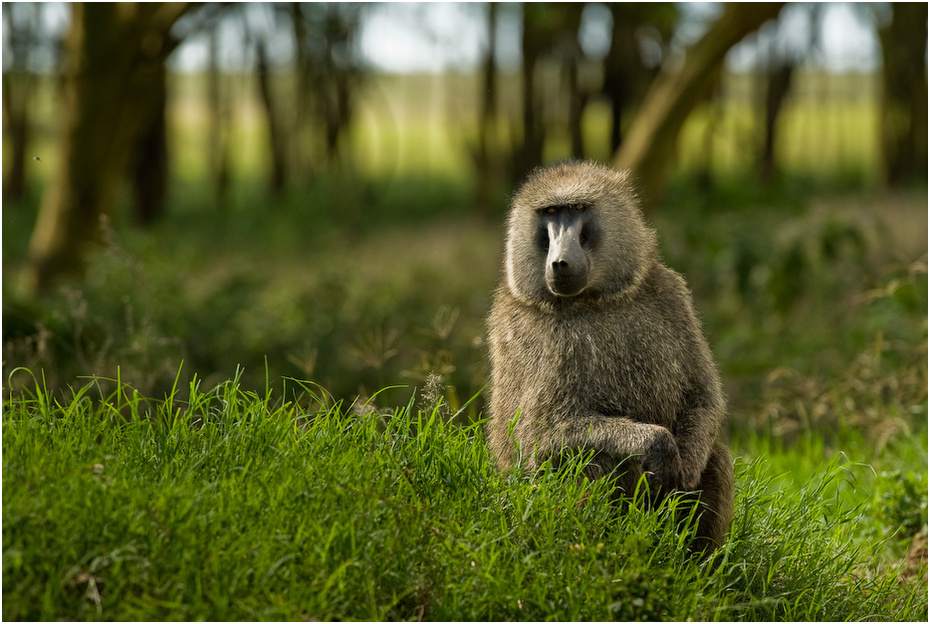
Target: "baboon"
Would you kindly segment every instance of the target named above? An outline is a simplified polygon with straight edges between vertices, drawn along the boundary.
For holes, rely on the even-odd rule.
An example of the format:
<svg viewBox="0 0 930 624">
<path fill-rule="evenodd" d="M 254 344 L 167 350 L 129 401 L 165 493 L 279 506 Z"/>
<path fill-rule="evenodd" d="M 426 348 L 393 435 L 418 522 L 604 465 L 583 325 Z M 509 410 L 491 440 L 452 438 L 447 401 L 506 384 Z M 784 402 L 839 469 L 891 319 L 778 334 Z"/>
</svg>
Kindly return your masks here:
<svg viewBox="0 0 930 624">
<path fill-rule="evenodd" d="M 727 411 L 718 373 L 683 278 L 659 261 L 655 232 L 645 224 L 628 173 L 587 162 L 567 162 L 536 170 L 512 197 L 508 220 L 504 266 L 488 320 L 491 363 L 489 445 L 501 469 L 519 465 L 530 474 L 549 458 L 555 466 L 568 452 L 593 451 L 595 456 L 584 472 L 591 479 L 611 474 L 621 491 L 629 492 L 644 471 L 651 495 L 660 496 L 675 491 L 696 493 L 702 503 L 693 550 L 707 554 L 723 542 L 733 508 L 733 470 L 729 452 L 716 438 Z"/>
</svg>

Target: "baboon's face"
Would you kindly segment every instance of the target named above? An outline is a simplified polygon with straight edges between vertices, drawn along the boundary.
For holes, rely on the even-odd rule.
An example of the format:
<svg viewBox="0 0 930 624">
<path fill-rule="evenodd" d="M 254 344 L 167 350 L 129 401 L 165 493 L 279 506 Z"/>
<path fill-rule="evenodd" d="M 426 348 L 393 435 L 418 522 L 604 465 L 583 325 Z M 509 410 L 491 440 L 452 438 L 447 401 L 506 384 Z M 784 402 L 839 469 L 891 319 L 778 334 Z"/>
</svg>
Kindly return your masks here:
<svg viewBox="0 0 930 624">
<path fill-rule="evenodd" d="M 514 296 L 526 302 L 534 303 L 583 297 L 608 297 L 624 292 L 640 280 L 655 246 L 654 235 L 644 224 L 626 173 L 591 163 L 563 163 L 534 172 L 513 197 L 509 220 L 505 267 L 507 284 Z"/>
<path fill-rule="evenodd" d="M 544 256 L 544 271 L 546 287 L 554 295 L 560 297 L 572 297 L 582 292 L 588 284 L 592 266 L 592 252 L 600 233 L 592 207 L 581 203 L 547 206 L 536 211 L 536 243 L 539 247 L 540 257 Z"/>
</svg>

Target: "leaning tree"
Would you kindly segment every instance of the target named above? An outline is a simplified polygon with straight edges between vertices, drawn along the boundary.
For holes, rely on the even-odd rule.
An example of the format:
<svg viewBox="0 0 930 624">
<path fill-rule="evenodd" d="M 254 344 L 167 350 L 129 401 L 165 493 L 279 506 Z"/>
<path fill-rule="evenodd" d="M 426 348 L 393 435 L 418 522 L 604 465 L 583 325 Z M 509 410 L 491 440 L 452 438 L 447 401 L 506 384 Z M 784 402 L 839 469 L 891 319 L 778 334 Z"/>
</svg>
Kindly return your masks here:
<svg viewBox="0 0 930 624">
<path fill-rule="evenodd" d="M 727 3 L 722 14 L 702 38 L 688 49 L 683 63 L 674 71 L 664 71 L 653 81 L 627 134 L 613 158 L 613 166 L 630 169 L 634 172 L 648 208 L 661 194 L 680 130 L 691 111 L 704 97 L 729 50 L 746 36 L 757 29 L 768 20 L 776 17 L 785 3 Z"/>
</svg>

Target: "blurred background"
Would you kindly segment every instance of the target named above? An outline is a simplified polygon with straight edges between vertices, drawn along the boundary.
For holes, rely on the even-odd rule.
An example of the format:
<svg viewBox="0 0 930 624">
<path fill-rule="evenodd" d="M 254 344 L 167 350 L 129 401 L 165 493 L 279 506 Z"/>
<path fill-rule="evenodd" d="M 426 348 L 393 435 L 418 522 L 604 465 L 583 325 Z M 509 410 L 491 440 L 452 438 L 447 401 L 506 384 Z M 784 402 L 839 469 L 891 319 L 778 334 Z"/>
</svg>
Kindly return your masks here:
<svg viewBox="0 0 930 624">
<path fill-rule="evenodd" d="M 319 383 L 335 400 L 367 401 L 383 410 L 415 400 L 446 399 L 452 413 L 484 387 L 488 374 L 484 320 L 499 272 L 507 196 L 531 168 L 563 158 L 585 158 L 633 169 L 667 263 L 687 277 L 724 377 L 732 408 L 731 436 L 750 429 L 786 442 L 814 431 L 827 443 L 841 431 L 856 430 L 879 449 L 890 440 L 922 432 L 927 450 L 927 3 L 658 3 L 582 4 L 222 3 L 3 3 L 3 361 L 5 394 L 39 383 L 62 393 L 93 375 L 125 382 L 154 399 L 195 377 L 204 388 L 234 377 L 258 393 L 288 377 Z M 480 394 L 459 419 L 476 419 L 484 407 Z"/>
</svg>

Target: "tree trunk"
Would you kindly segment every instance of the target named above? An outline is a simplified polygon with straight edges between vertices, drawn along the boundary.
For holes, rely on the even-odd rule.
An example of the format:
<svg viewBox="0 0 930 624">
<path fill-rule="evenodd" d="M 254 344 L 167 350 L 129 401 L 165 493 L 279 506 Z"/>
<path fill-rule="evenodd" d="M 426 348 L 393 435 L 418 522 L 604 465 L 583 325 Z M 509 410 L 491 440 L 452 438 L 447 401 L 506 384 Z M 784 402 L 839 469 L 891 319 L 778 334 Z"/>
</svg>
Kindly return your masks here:
<svg viewBox="0 0 930 624">
<path fill-rule="evenodd" d="M 290 118 L 292 170 L 300 178 L 309 182 L 313 180 L 314 155 L 311 141 L 307 140 L 307 126 L 312 124 L 313 116 L 311 109 L 312 105 L 311 62 L 308 52 L 308 42 L 315 39 L 308 32 L 303 3 L 293 2 L 288 5 L 295 47 L 294 72 L 295 89 L 293 113 Z"/>
<path fill-rule="evenodd" d="M 661 2 L 635 3 L 611 2 L 606 5 L 612 16 L 612 28 L 610 48 L 603 62 L 603 72 L 602 94 L 610 101 L 611 125 L 609 139 L 610 153 L 616 153 L 622 143 L 624 115 L 629 109 L 640 101 L 658 72 L 654 64 L 659 58 L 643 58 L 641 33 L 650 32 L 649 41 L 658 48 L 651 50 L 651 56 L 664 54 L 679 13 L 674 4 Z"/>
<path fill-rule="evenodd" d="M 271 157 L 271 166 L 269 178 L 269 189 L 272 195 L 279 195 L 283 189 L 285 178 L 285 156 L 286 152 L 283 142 L 283 136 L 274 103 L 274 98 L 270 80 L 270 72 L 267 60 L 266 43 L 263 39 L 256 47 L 257 55 L 256 66 L 260 96 L 266 112 L 269 146 Z"/>
<path fill-rule="evenodd" d="M 627 136 L 613 159 L 613 166 L 632 170 L 644 199 L 644 205 L 647 211 L 660 196 L 664 188 L 667 169 L 676 145 L 678 134 L 686 118 L 708 89 L 728 50 L 769 19 L 776 17 L 784 3 L 734 3 L 725 5 L 723 13 L 703 37 L 688 50 L 683 65 L 673 73 L 662 72 L 654 81 Z"/>
<path fill-rule="evenodd" d="M 11 71 L 2 73 L 3 120 L 4 134 L 10 140 L 11 154 L 10 153 L 11 164 L 3 181 L 2 190 L 4 199 L 16 201 L 20 200 L 25 196 L 26 178 L 27 148 L 29 140 L 31 122 L 29 113 L 33 78 L 24 73 L 19 75 L 15 86 Z"/>
<path fill-rule="evenodd" d="M 565 60 L 566 66 L 565 70 L 568 89 L 568 126 L 571 143 L 571 150 L 573 158 L 584 159 L 583 118 L 584 109 L 587 103 L 587 94 L 582 91 L 579 76 L 579 58 L 581 54 L 581 49 L 575 49 L 570 57 Z"/>
<path fill-rule="evenodd" d="M 567 127 L 570 139 L 572 158 L 584 159 L 583 115 L 588 99 L 588 94 L 581 82 L 580 69 L 584 55 L 579 39 L 581 21 L 584 3 L 559 3 L 556 15 L 559 26 L 554 38 L 555 48 L 562 58 L 562 70 L 567 96 Z"/>
<path fill-rule="evenodd" d="M 27 149 L 30 137 L 32 100 L 37 80 L 29 67 L 32 50 L 35 40 L 35 25 L 39 18 L 38 5 L 30 6 L 24 3 L 4 3 L 2 9 L 3 20 L 8 33 L 9 46 L 11 61 L 2 76 L 2 120 L 5 137 L 9 139 L 11 151 L 10 158 L 11 164 L 3 180 L 2 191 L 4 199 L 16 201 L 24 198 L 26 186 Z M 29 10 L 31 14 L 23 18 L 21 11 Z"/>
<path fill-rule="evenodd" d="M 209 54 L 207 84 L 207 96 L 209 113 L 209 132 L 208 159 L 216 206 L 221 210 L 226 208 L 230 178 L 229 147 L 228 133 L 229 125 L 229 106 L 226 100 L 219 63 L 219 45 L 218 26 L 210 30 Z"/>
<path fill-rule="evenodd" d="M 329 162 L 338 164 L 340 160 L 340 139 L 347 134 L 350 127 L 351 113 L 351 93 L 350 83 L 351 75 L 335 66 L 332 71 L 332 100 L 326 122 L 326 151 Z"/>
<path fill-rule="evenodd" d="M 485 219 L 490 215 L 495 173 L 492 166 L 492 153 L 494 141 L 494 134 L 497 124 L 496 42 L 497 4 L 491 1 L 488 5 L 487 27 L 488 47 L 485 53 L 479 97 L 481 102 L 478 125 L 478 144 L 473 150 L 473 157 L 476 169 L 476 208 L 479 215 Z"/>
<path fill-rule="evenodd" d="M 521 180 L 534 168 L 541 163 L 543 147 L 545 141 L 541 99 L 537 93 L 536 80 L 537 63 L 545 45 L 546 31 L 537 25 L 538 17 L 548 9 L 535 3 L 523 3 L 521 7 L 523 15 L 523 31 L 521 43 L 522 57 L 521 73 L 522 77 L 522 101 L 523 133 L 522 142 L 516 152 L 515 157 L 514 180 Z"/>
<path fill-rule="evenodd" d="M 61 167 L 43 198 L 35 228 L 30 241 L 30 255 L 26 278 L 28 287 L 36 294 L 46 291 L 57 277 L 63 274 L 84 272 L 83 257 L 88 245 L 99 239 L 99 218 L 112 212 L 119 184 L 124 178 L 134 145 L 157 111 L 160 72 L 167 56 L 176 44 L 169 36 L 170 28 L 187 8 L 187 3 L 75 3 L 72 9 L 72 23 L 65 42 L 67 65 L 65 69 L 60 134 Z"/>
<path fill-rule="evenodd" d="M 885 183 L 895 185 L 921 179 L 926 181 L 928 162 L 928 112 L 926 55 L 928 7 L 926 3 L 909 3 L 893 2 L 891 23 L 880 32 L 883 57 L 883 101 L 881 127 Z"/>
<path fill-rule="evenodd" d="M 155 71 L 153 78 L 153 112 L 134 145 L 134 165 L 132 177 L 135 219 L 141 225 L 148 225 L 155 221 L 162 213 L 167 192 L 169 162 L 168 157 L 166 120 L 167 70 L 163 62 Z"/>
<path fill-rule="evenodd" d="M 790 88 L 792 78 L 796 65 L 794 60 L 786 59 L 767 73 L 766 80 L 765 113 L 763 142 L 760 163 L 760 176 L 763 182 L 771 182 L 775 177 L 777 172 L 775 146 L 777 121 Z"/>
<path fill-rule="evenodd" d="M 622 113 L 630 98 L 631 82 L 628 69 L 631 65 L 638 63 L 637 56 L 635 29 L 637 24 L 629 19 L 622 4 L 608 3 L 608 7 L 613 17 L 611 44 L 610 50 L 604 60 L 604 78 L 602 91 L 609 98 L 611 113 L 610 146 L 612 154 L 618 150 L 622 141 Z"/>
</svg>

